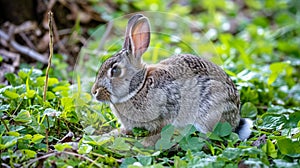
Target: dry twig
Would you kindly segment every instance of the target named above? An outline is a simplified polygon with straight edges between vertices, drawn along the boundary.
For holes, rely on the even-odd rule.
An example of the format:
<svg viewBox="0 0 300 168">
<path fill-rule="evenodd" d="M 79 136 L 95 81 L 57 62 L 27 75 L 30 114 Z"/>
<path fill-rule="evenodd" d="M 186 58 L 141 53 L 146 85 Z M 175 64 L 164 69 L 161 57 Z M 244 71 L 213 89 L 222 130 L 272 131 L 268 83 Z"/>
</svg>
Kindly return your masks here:
<svg viewBox="0 0 300 168">
<path fill-rule="evenodd" d="M 22 45 L 21 45 L 15 41 L 16 40 L 9 38 L 11 37 L 4 32 L 5 31 L 0 30 L 0 38 L 1 38 L 7 42 L 9 44 L 15 49 L 21 53 L 27 55 L 32 58 L 44 64 L 48 63 L 47 62 L 46 58 L 42 55 L 31 49 Z"/>
<path fill-rule="evenodd" d="M 53 14 L 50 10 L 48 13 L 49 17 L 49 36 L 50 38 L 49 42 L 49 46 L 50 52 L 49 50 L 48 66 L 47 66 L 45 78 L 46 78 L 44 89 L 43 100 L 45 103 L 46 99 L 48 84 L 48 80 L 49 72 L 51 65 L 52 58 L 53 54 L 53 22 L 52 24 L 53 20 Z"/>
<path fill-rule="evenodd" d="M 66 151 L 59 152 L 55 151 L 55 152 L 48 153 L 40 157 L 33 159 L 26 165 L 25 166 L 25 167 L 29 167 L 30 166 L 34 163 L 40 160 L 47 159 L 49 157 L 57 155 L 64 154 L 75 156 L 81 158 L 90 162 L 94 165 L 98 166 L 96 167 L 101 167 L 101 165 L 100 165 L 96 162 L 93 160 L 83 155 L 81 155 L 77 153 Z"/>
</svg>

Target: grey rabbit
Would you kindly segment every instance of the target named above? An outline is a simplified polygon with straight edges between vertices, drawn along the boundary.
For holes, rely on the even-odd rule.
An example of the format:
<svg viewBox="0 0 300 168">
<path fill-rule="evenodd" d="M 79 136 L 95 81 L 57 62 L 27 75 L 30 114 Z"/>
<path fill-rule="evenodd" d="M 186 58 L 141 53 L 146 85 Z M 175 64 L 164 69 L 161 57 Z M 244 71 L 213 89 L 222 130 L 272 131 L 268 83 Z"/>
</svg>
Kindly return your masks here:
<svg viewBox="0 0 300 168">
<path fill-rule="evenodd" d="M 217 122 L 228 122 L 239 136 L 241 140 L 247 139 L 251 135 L 252 120 L 240 118 L 240 99 L 237 88 L 230 78 L 220 67 L 209 61 L 203 58 L 189 54 L 178 54 L 153 65 L 148 65 L 143 62 L 141 57 L 148 48 L 150 41 L 150 24 L 148 18 L 141 14 L 135 14 L 129 19 L 125 35 L 125 41 L 121 50 L 103 63 L 99 70 L 94 84 L 91 91 L 98 101 L 110 102 L 110 107 L 113 113 L 121 124 L 121 134 L 129 134 L 135 127 L 147 129 L 151 134 L 142 143 L 146 146 L 154 145 L 156 141 L 160 138 L 161 129 L 167 124 L 171 124 L 178 128 L 182 128 L 188 124 L 192 124 L 199 132 L 206 133 L 212 130 Z M 112 134 L 117 134 L 119 131 L 113 131 Z"/>
</svg>

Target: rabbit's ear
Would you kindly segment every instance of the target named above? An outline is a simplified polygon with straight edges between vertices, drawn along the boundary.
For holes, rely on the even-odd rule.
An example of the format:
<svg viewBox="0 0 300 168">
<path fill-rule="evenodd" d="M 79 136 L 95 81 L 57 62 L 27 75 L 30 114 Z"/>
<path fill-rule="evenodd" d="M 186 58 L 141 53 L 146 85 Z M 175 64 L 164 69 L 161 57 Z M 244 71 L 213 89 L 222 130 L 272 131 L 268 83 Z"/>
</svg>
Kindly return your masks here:
<svg viewBox="0 0 300 168">
<path fill-rule="evenodd" d="M 139 61 L 140 61 L 142 55 L 147 49 L 149 45 L 150 41 L 150 25 L 148 19 L 145 17 L 140 17 L 135 23 L 131 29 L 130 35 L 131 49 L 133 57 Z"/>
<path fill-rule="evenodd" d="M 126 29 L 125 37 L 125 41 L 123 45 L 123 49 L 124 48 L 128 50 L 132 50 L 131 49 L 130 34 L 132 33 L 130 33 L 133 26 L 137 21 L 139 18 L 144 17 L 142 14 L 135 14 L 137 15 L 133 15 L 128 21 L 128 23 Z"/>
</svg>

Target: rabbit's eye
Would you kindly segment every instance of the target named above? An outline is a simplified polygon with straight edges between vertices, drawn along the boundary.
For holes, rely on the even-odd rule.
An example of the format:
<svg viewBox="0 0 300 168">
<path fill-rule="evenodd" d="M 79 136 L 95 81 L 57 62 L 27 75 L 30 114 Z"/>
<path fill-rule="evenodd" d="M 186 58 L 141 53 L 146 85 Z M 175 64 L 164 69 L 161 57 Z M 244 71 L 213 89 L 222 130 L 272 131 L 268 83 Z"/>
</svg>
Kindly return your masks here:
<svg viewBox="0 0 300 168">
<path fill-rule="evenodd" d="M 121 74 L 121 68 L 118 66 L 114 66 L 111 70 L 111 77 L 119 77 Z"/>
</svg>

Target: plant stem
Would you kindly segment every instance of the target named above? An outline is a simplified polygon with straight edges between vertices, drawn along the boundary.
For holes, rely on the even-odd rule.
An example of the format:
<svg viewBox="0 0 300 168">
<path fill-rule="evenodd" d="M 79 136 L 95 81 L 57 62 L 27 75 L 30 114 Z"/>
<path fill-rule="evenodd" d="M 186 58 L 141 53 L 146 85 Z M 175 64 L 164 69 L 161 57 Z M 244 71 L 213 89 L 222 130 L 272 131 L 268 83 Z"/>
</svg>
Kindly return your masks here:
<svg viewBox="0 0 300 168">
<path fill-rule="evenodd" d="M 45 139 L 47 148 L 47 151 L 49 151 L 49 145 L 48 141 L 49 129 L 50 125 L 49 127 L 49 122 L 48 115 L 46 115 L 47 124 L 46 133 Z"/>
<path fill-rule="evenodd" d="M 4 120 L 1 118 L 1 121 L 5 127 L 7 132 L 11 132 L 10 131 Z"/>
<path fill-rule="evenodd" d="M 50 36 L 49 45 L 49 50 L 50 50 L 47 69 L 46 68 L 45 82 L 43 98 L 44 103 L 46 100 L 46 96 L 47 92 L 48 84 L 49 71 L 51 67 L 51 62 L 53 54 L 53 14 L 50 10 L 48 13 L 49 19 L 49 38 Z"/>
<path fill-rule="evenodd" d="M 55 155 L 59 157 L 59 155 L 64 154 L 70 155 L 81 158 L 90 162 L 97 167 L 101 167 L 101 165 L 100 165 L 95 161 L 83 155 L 81 155 L 77 153 L 66 151 L 59 152 L 57 151 L 53 151 L 55 152 L 51 152 L 44 155 L 40 157 L 30 160 L 29 163 L 28 163 L 23 167 L 28 167 L 34 163 L 40 160 L 47 159 L 48 157 L 55 156 Z"/>
</svg>

